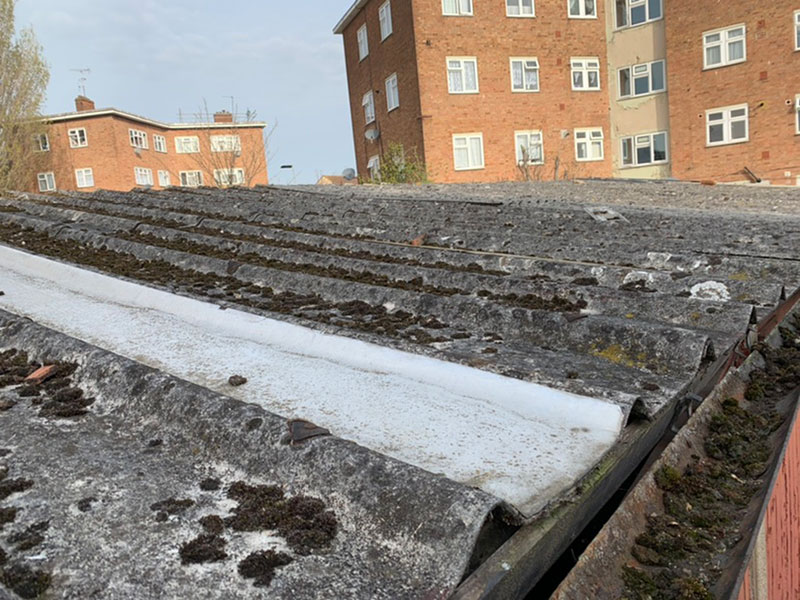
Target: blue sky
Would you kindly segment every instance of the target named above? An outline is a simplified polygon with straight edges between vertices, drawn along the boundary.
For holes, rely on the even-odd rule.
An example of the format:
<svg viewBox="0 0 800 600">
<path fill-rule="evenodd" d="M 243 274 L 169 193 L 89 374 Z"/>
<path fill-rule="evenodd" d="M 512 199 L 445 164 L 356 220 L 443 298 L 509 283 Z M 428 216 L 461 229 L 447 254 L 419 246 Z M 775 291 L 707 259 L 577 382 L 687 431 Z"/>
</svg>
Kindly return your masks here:
<svg viewBox="0 0 800 600">
<path fill-rule="evenodd" d="M 111 106 L 162 121 L 177 122 L 180 109 L 187 116 L 202 111 L 204 98 L 211 112 L 232 106 L 229 96 L 234 96 L 240 113 L 249 108 L 256 111 L 259 119 L 278 126 L 271 140 L 270 180 L 274 183 L 289 183 L 293 173 L 278 168 L 283 164 L 293 164 L 296 183 L 314 183 L 318 174 L 340 174 L 344 168 L 355 166 L 341 35 L 333 35 L 332 28 L 350 5 L 351 0 L 308 0 L 304 2 L 280 2 L 276 0 L 231 0 L 211 2 L 200 0 L 18 0 L 16 11 L 17 28 L 32 26 L 43 48 L 52 73 L 44 113 L 58 113 L 73 110 L 80 75 L 70 69 L 91 68 L 85 91 L 101 108 Z"/>
</svg>

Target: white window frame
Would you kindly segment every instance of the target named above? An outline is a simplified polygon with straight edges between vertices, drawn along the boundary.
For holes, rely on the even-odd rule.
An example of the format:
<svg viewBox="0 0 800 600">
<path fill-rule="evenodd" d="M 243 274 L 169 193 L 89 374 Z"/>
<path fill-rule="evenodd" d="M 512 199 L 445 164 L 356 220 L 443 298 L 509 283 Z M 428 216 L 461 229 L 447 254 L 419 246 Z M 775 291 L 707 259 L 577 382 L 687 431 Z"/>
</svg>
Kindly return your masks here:
<svg viewBox="0 0 800 600">
<path fill-rule="evenodd" d="M 179 171 L 180 185 L 182 187 L 199 187 L 203 185 L 203 173 L 199 170 L 193 170 L 189 171 Z"/>
<path fill-rule="evenodd" d="M 530 8 L 531 12 L 529 13 L 523 13 L 523 0 L 506 0 L 506 16 L 512 18 L 535 18 L 535 0 L 530 0 L 531 6 Z M 513 4 L 519 12 L 517 13 L 512 13 L 508 11 L 512 8 L 511 7 L 510 3 L 514 3 Z"/>
<path fill-rule="evenodd" d="M 532 139 L 538 136 L 539 158 L 535 160 L 529 157 L 527 161 L 527 165 L 540 165 L 544 163 L 543 134 L 541 130 L 526 130 L 522 131 L 514 131 L 514 137 L 516 162 L 519 167 L 525 164 L 523 160 L 522 148 L 523 144 L 520 143 L 520 137 L 525 136 L 526 139 L 525 146 L 529 149 L 535 145 L 531 143 Z"/>
<path fill-rule="evenodd" d="M 669 163 L 669 140 L 667 131 L 656 132 L 622 137 L 620 140 L 621 154 L 621 168 L 633 168 L 643 166 L 666 164 Z M 664 135 L 665 153 L 665 159 L 655 160 L 655 137 Z M 638 149 L 650 147 L 650 152 L 651 160 L 648 162 L 638 162 Z M 624 159 L 625 153 L 626 142 L 630 144 L 630 160 L 626 163 Z"/>
<path fill-rule="evenodd" d="M 93 168 L 85 168 L 81 169 L 76 169 L 75 171 L 77 188 L 86 188 L 95 187 L 93 172 Z"/>
<path fill-rule="evenodd" d="M 45 172 L 43 173 L 38 173 L 37 176 L 38 187 L 40 192 L 51 192 L 56 191 L 55 177 L 53 172 Z"/>
<path fill-rule="evenodd" d="M 367 166 L 367 171 L 371 180 L 379 180 L 380 176 L 380 159 L 379 155 L 373 155 L 368 159 Z"/>
<path fill-rule="evenodd" d="M 749 142 L 749 104 L 741 104 L 739 105 L 729 106 L 710 109 L 705 111 L 706 119 L 706 147 L 712 147 Z M 723 140 L 718 142 L 710 142 L 710 131 L 711 123 L 709 120 L 709 116 L 716 113 L 723 113 L 723 118 L 713 123 L 723 125 Z M 732 139 L 732 124 L 741 121 L 745 122 L 745 137 L 738 139 Z M 743 117 L 732 117 L 732 112 L 743 109 L 745 112 Z"/>
<path fill-rule="evenodd" d="M 226 169 L 214 169 L 214 178 L 217 185 L 222 186 L 231 186 L 244 185 L 245 181 L 245 176 L 244 169 L 240 168 L 230 168 Z"/>
<path fill-rule="evenodd" d="M 134 167 L 134 172 L 136 185 L 141 186 L 154 186 L 153 173 L 152 169 L 141 167 Z"/>
<path fill-rule="evenodd" d="M 239 135 L 231 134 L 225 135 L 214 135 L 210 136 L 210 141 L 211 151 L 217 153 L 241 153 L 241 139 Z"/>
<path fill-rule="evenodd" d="M 572 0 L 567 0 L 567 10 L 568 18 L 573 19 L 597 19 L 597 4 L 599 0 L 592 0 L 593 4 L 593 13 L 590 14 L 586 12 L 586 0 L 577 0 L 579 9 L 577 14 L 572 14 Z"/>
<path fill-rule="evenodd" d="M 381 41 L 383 41 L 390 36 L 393 32 L 391 8 L 390 0 L 386 0 L 379 8 L 378 10 Z"/>
<path fill-rule="evenodd" d="M 473 0 L 442 0 L 442 12 L 443 16 L 473 16 Z M 452 8 L 447 7 L 449 3 Z"/>
<path fill-rule="evenodd" d="M 357 31 L 357 42 L 359 58 L 359 61 L 363 61 L 369 54 L 368 32 L 366 22 Z"/>
<path fill-rule="evenodd" d="M 199 136 L 177 136 L 175 139 L 176 152 L 179 154 L 193 154 L 200 152 Z"/>
<path fill-rule="evenodd" d="M 157 172 L 159 186 L 164 187 L 171 187 L 171 179 L 169 171 L 165 170 L 158 170 L 158 174 Z"/>
<path fill-rule="evenodd" d="M 509 63 L 510 67 L 511 89 L 513 93 L 538 93 L 540 90 L 540 69 L 537 57 L 511 57 Z M 536 84 L 535 89 L 526 89 L 526 70 L 536 72 Z M 514 69 L 515 63 L 519 63 L 522 73 L 522 88 L 515 88 L 514 75 Z"/>
<path fill-rule="evenodd" d="M 167 153 L 166 137 L 158 134 L 153 134 L 154 147 L 154 151 L 162 153 Z"/>
<path fill-rule="evenodd" d="M 453 134 L 452 139 L 453 147 L 454 169 L 457 171 L 480 170 L 485 168 L 485 153 L 483 141 L 483 137 L 481 132 L 476 132 L 472 133 Z M 467 149 L 467 162 L 468 166 L 459 167 L 456 158 L 456 149 Z M 480 161 L 478 162 L 473 154 L 470 141 L 476 139 L 480 140 Z M 460 143 L 463 139 L 463 144 Z"/>
<path fill-rule="evenodd" d="M 49 138 L 47 133 L 40 134 L 33 135 L 34 147 L 34 152 L 50 152 L 50 147 Z"/>
<path fill-rule="evenodd" d="M 390 112 L 400 107 L 398 80 L 397 75 L 398 74 L 394 73 L 385 80 L 385 85 L 387 108 L 387 112 Z"/>
<path fill-rule="evenodd" d="M 794 23 L 793 29 L 794 35 L 794 47 L 796 51 L 800 51 L 800 10 L 796 10 L 793 15 Z"/>
<path fill-rule="evenodd" d="M 666 61 L 661 60 L 631 65 L 618 69 L 617 74 L 617 81 L 618 95 L 619 99 L 624 99 L 647 96 L 667 92 L 667 84 Z M 662 68 L 664 88 L 656 90 L 653 87 L 653 65 L 662 63 Z M 644 93 L 636 93 L 635 80 L 646 74 L 648 81 L 648 92 Z M 630 92 L 627 94 L 623 94 L 621 79 L 621 73 L 628 70 Z M 638 74 L 637 69 L 640 69 Z"/>
<path fill-rule="evenodd" d="M 747 29 L 745 23 L 727 27 L 703 32 L 702 36 L 703 44 L 703 66 L 704 70 L 714 69 L 746 62 L 747 58 Z M 720 48 L 720 63 L 708 64 L 708 49 L 717 46 Z M 730 60 L 730 48 L 731 44 L 739 42 L 740 40 L 742 44 L 742 58 Z M 729 34 L 738 30 L 742 30 L 742 36 L 730 39 Z M 708 42 L 707 37 L 717 35 L 720 39 L 714 42 Z"/>
<path fill-rule="evenodd" d="M 604 160 L 604 136 L 602 128 L 577 128 L 574 130 L 575 146 L 575 153 L 576 161 L 581 162 L 592 162 Z M 594 146 L 592 142 L 600 141 L 600 152 L 597 156 L 593 151 Z M 581 144 L 585 145 L 585 155 L 582 159 L 579 155 L 579 147 Z"/>
<path fill-rule="evenodd" d="M 623 29 L 642 26 L 655 21 L 663 19 L 664 15 L 664 4 L 663 0 L 657 0 L 659 4 L 659 16 L 652 18 L 651 11 L 651 0 L 615 0 L 614 7 L 615 29 Z M 645 20 L 636 24 L 632 24 L 632 15 L 634 10 L 639 7 L 644 7 L 646 14 Z M 625 22 L 620 25 L 619 18 L 619 14 L 617 8 L 618 2 L 624 2 L 625 6 Z"/>
<path fill-rule="evenodd" d="M 473 56 L 466 57 L 464 56 L 457 56 L 453 57 L 446 57 L 446 66 L 447 72 L 448 90 L 450 94 L 478 94 L 480 88 L 479 83 L 478 66 L 477 57 Z M 461 64 L 456 68 L 452 68 L 453 71 L 459 71 L 461 79 L 462 90 L 452 90 L 451 85 L 450 73 L 451 71 L 451 62 L 458 62 Z M 466 89 L 466 72 L 465 63 L 473 63 L 475 72 L 475 89 Z"/>
<path fill-rule="evenodd" d="M 370 89 L 362 98 L 362 106 L 364 110 L 365 124 L 369 124 L 374 122 L 376 118 L 375 113 L 375 108 L 373 92 Z"/>
<path fill-rule="evenodd" d="M 147 149 L 149 148 L 148 144 L 147 133 L 144 131 L 130 128 L 129 131 L 129 137 L 130 145 L 135 148 L 143 149 Z"/>
<path fill-rule="evenodd" d="M 80 148 L 88 146 L 88 138 L 87 133 L 85 128 L 76 128 L 68 130 L 68 135 L 70 143 L 70 148 Z"/>
<path fill-rule="evenodd" d="M 570 74 L 572 91 L 599 91 L 601 88 L 600 65 L 600 61 L 598 57 L 571 57 L 570 62 L 571 71 Z M 589 74 L 595 71 L 597 85 L 593 87 L 589 85 Z M 582 76 L 583 86 L 577 87 L 575 81 L 575 74 L 579 72 Z M 594 66 L 589 66 L 590 62 Z"/>
</svg>

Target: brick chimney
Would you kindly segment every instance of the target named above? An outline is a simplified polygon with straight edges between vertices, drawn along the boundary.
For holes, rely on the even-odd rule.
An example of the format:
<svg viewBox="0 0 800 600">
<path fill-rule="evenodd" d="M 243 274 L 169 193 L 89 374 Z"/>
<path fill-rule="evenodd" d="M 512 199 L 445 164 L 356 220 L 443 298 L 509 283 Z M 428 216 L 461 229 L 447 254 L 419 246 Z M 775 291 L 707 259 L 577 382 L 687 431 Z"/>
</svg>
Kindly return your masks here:
<svg viewBox="0 0 800 600">
<path fill-rule="evenodd" d="M 214 123 L 233 123 L 233 116 L 230 112 L 222 110 L 214 114 Z"/>
<path fill-rule="evenodd" d="M 75 98 L 76 111 L 81 112 L 95 110 L 95 105 L 94 101 L 82 95 Z"/>
</svg>

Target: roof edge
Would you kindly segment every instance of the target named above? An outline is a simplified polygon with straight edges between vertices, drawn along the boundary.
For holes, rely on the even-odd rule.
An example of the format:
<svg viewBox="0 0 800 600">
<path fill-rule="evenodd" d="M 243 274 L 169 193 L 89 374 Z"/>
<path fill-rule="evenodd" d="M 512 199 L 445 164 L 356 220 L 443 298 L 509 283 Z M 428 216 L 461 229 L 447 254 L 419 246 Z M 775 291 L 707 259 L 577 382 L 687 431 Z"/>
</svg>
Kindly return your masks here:
<svg viewBox="0 0 800 600">
<path fill-rule="evenodd" d="M 369 0 L 356 0 L 339 21 L 333 29 L 333 33 L 338 34 L 343 34 L 344 29 L 346 28 L 360 10 L 362 8 L 367 4 Z"/>
<path fill-rule="evenodd" d="M 88 111 L 75 112 L 42 116 L 43 120 L 51 123 L 86 118 L 105 116 L 115 116 L 133 121 L 151 125 L 167 129 L 179 130 L 186 129 L 209 129 L 252 128 L 256 127 L 261 128 L 265 128 L 268 124 L 264 122 L 254 122 L 238 123 L 234 122 L 224 123 L 209 122 L 201 123 L 165 123 L 152 119 L 146 118 L 114 108 L 107 108 Z"/>
</svg>

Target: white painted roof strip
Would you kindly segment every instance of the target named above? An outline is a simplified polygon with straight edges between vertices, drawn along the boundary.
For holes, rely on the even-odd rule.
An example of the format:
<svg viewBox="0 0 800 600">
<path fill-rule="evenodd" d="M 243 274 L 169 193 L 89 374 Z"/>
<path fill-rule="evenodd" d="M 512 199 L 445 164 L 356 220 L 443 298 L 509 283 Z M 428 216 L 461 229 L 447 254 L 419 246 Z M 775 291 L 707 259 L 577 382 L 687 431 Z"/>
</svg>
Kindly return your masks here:
<svg viewBox="0 0 800 600">
<path fill-rule="evenodd" d="M 617 405 L 447 362 L 324 333 L 312 329 L 183 297 L 0 246 L 0 307 L 106 349 L 247 402 L 255 403 L 285 418 L 304 418 L 373 450 L 483 490 L 506 501 L 528 517 L 534 515 L 588 471 L 616 441 L 623 425 L 623 413 Z M 231 374 L 242 374 L 250 380 L 244 387 L 232 388 L 226 382 Z"/>
</svg>

